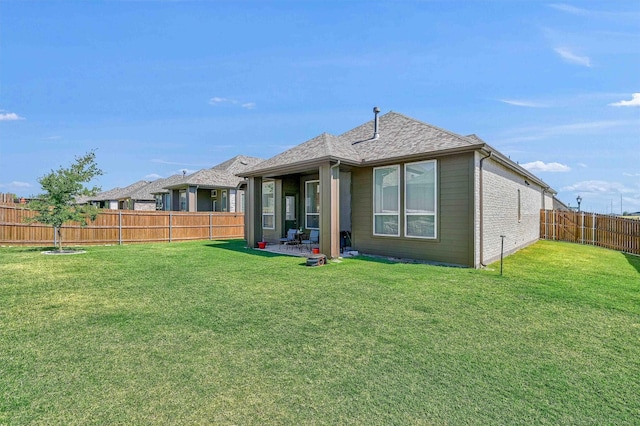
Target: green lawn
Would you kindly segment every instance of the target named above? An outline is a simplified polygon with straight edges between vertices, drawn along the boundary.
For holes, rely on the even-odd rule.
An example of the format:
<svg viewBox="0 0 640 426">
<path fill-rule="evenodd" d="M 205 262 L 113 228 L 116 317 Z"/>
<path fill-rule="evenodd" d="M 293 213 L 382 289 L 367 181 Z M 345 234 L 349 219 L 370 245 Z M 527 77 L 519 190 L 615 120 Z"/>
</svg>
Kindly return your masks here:
<svg viewBox="0 0 640 426">
<path fill-rule="evenodd" d="M 0 424 L 462 424 L 638 424 L 640 417 L 640 258 L 608 250 L 561 243 L 540 242 L 505 259 L 503 277 L 497 264 L 483 271 L 412 264 L 395 264 L 368 258 L 349 259 L 317 268 L 304 267 L 302 259 L 243 249 L 243 242 L 205 242 L 197 242 L 87 248 L 87 254 L 71 256 L 45 256 L 31 248 L 0 248 Z"/>
</svg>

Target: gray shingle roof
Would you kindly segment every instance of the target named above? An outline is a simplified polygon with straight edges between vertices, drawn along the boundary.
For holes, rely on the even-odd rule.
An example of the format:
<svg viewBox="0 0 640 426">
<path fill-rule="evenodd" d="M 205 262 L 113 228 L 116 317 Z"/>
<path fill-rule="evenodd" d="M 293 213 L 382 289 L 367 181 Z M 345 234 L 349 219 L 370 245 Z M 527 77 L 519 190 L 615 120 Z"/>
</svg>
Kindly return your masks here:
<svg viewBox="0 0 640 426">
<path fill-rule="evenodd" d="M 425 153 L 435 153 L 439 151 L 461 148 L 472 148 L 484 143 L 478 139 L 466 137 L 422 122 L 394 112 L 390 112 L 379 117 L 378 133 L 379 137 L 373 141 L 374 120 L 369 121 L 338 136 L 325 133 L 273 157 L 244 172 L 253 175 L 266 171 L 310 162 L 314 160 L 327 159 L 339 160 L 355 164 L 360 164 L 410 156 Z"/>
<path fill-rule="evenodd" d="M 208 169 L 203 169 L 198 171 L 183 178 L 180 182 L 170 184 L 163 187 L 168 188 L 180 188 L 188 186 L 196 186 L 208 188 L 226 187 L 231 188 L 235 188 L 243 179 L 237 176 L 237 173 L 241 173 L 248 168 L 255 166 L 264 160 L 260 158 L 239 155 Z"/>
<path fill-rule="evenodd" d="M 163 193 L 167 193 L 168 189 L 164 189 L 165 186 L 178 183 L 184 179 L 184 175 L 177 174 L 169 177 L 168 178 L 158 179 L 149 183 L 149 184 L 138 189 L 133 191 L 120 198 L 130 198 L 134 200 L 155 200 L 154 194 Z"/>
<path fill-rule="evenodd" d="M 241 172 L 262 162 L 265 160 L 261 158 L 239 155 L 228 160 L 213 167 L 213 169 L 224 171 L 230 173 L 234 175 L 239 172 Z"/>
<path fill-rule="evenodd" d="M 373 135 L 374 120 L 372 120 L 341 135 L 340 139 L 345 143 L 352 143 L 365 140 L 354 145 L 361 161 L 367 162 L 391 159 L 425 153 L 431 153 L 458 148 L 468 148 L 479 143 L 452 132 L 394 112 L 389 112 L 379 118 L 379 138 L 375 140 L 369 140 Z"/>
<path fill-rule="evenodd" d="M 149 184 L 149 181 L 141 180 L 130 185 L 124 188 L 114 188 L 110 190 L 102 192 L 93 197 L 89 197 L 89 201 L 106 201 L 127 198 L 129 194 Z"/>
</svg>

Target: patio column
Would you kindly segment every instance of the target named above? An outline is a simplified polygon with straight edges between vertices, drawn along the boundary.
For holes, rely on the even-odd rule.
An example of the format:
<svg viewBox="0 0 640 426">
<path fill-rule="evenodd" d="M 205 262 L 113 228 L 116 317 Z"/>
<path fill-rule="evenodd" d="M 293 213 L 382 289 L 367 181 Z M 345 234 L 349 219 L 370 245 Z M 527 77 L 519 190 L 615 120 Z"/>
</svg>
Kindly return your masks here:
<svg viewBox="0 0 640 426">
<path fill-rule="evenodd" d="M 339 205 L 339 167 L 331 167 L 331 163 L 328 162 L 321 165 L 319 169 L 320 190 L 321 194 L 320 207 L 320 251 L 333 259 L 339 257 L 340 251 L 340 229 L 339 214 L 340 210 Z"/>
<path fill-rule="evenodd" d="M 196 212 L 197 210 L 197 187 L 193 186 L 189 186 L 187 190 L 187 211 L 190 212 Z"/>
<path fill-rule="evenodd" d="M 257 247 L 257 242 L 262 240 L 262 208 L 261 204 L 262 192 L 262 178 L 258 177 L 250 177 L 247 183 L 247 187 L 245 195 L 245 237 L 248 247 Z"/>
</svg>

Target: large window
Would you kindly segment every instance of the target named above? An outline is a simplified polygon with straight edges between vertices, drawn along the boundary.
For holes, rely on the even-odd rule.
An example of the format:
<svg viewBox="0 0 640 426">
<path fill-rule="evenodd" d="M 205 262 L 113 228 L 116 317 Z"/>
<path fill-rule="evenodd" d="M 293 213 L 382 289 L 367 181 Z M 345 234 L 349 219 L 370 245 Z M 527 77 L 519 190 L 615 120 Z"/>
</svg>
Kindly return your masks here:
<svg viewBox="0 0 640 426">
<path fill-rule="evenodd" d="M 409 237 L 426 238 L 436 238 L 436 167 L 436 160 L 431 160 L 417 163 L 405 164 L 405 236 Z"/>
<path fill-rule="evenodd" d="M 320 211 L 320 188 L 319 181 L 309 181 L 305 182 L 305 227 L 308 229 L 319 229 Z"/>
<path fill-rule="evenodd" d="M 373 196 L 374 210 L 374 235 L 395 236 L 399 236 L 399 221 L 400 199 L 399 187 L 400 173 L 400 166 L 391 166 L 387 167 L 374 168 L 374 192 Z"/>
<path fill-rule="evenodd" d="M 275 183 L 272 181 L 268 182 L 263 182 L 262 187 L 262 227 L 265 229 L 275 229 Z"/>
</svg>

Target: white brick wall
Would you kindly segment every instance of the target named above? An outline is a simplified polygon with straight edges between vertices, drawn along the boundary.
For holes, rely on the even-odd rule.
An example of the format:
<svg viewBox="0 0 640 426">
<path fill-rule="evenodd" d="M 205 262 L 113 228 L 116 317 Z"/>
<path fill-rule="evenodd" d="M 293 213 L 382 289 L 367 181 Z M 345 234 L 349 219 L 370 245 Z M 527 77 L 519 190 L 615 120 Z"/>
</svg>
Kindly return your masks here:
<svg viewBox="0 0 640 426">
<path fill-rule="evenodd" d="M 477 263 L 489 264 L 499 259 L 501 250 L 501 235 L 505 235 L 504 244 L 504 255 L 510 254 L 538 240 L 539 236 L 540 209 L 550 205 L 551 199 L 549 194 L 543 194 L 543 188 L 535 183 L 500 164 L 492 158 L 484 160 L 482 177 L 483 181 L 483 192 L 482 239 L 483 247 L 481 260 L 477 253 Z M 476 223 L 478 227 L 477 235 L 479 236 L 480 214 L 479 215 L 480 201 L 476 196 Z M 520 217 L 518 217 L 518 190 L 520 194 Z M 479 167 L 477 170 L 477 191 L 479 191 Z M 476 248 L 480 248 L 480 242 L 477 237 Z M 525 181 L 529 182 L 528 186 Z"/>
</svg>

